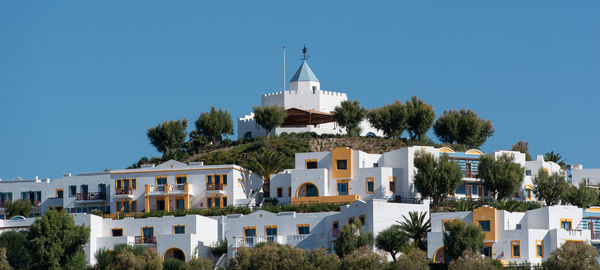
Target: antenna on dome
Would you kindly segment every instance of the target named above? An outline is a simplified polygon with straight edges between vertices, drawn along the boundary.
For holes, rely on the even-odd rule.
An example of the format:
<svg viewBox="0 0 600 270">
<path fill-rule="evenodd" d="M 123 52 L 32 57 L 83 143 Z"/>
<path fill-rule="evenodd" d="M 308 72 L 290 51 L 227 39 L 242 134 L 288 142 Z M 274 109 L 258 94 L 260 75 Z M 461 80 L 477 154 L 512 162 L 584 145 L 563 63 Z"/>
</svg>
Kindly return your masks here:
<svg viewBox="0 0 600 270">
<path fill-rule="evenodd" d="M 285 62 L 285 51 L 286 47 L 287 46 L 283 45 L 283 90 L 286 90 L 286 79 Z"/>
<path fill-rule="evenodd" d="M 304 46 L 302 50 L 303 55 L 302 58 L 303 61 L 308 59 L 310 57 L 307 53 L 308 50 L 305 44 L 304 45 Z"/>
</svg>

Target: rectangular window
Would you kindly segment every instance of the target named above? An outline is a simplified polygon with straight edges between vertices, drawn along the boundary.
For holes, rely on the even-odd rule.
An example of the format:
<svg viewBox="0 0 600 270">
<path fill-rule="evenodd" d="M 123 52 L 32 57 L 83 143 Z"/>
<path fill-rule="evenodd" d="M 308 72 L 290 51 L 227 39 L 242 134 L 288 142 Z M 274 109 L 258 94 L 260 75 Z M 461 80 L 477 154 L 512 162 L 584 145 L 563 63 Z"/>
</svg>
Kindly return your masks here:
<svg viewBox="0 0 600 270">
<path fill-rule="evenodd" d="M 543 258 L 543 240 L 536 240 L 536 257 L 541 258 Z"/>
<path fill-rule="evenodd" d="M 63 198 L 63 190 L 61 189 L 57 189 L 56 192 L 56 197 L 59 198 Z"/>
<path fill-rule="evenodd" d="M 183 199 L 176 199 L 176 209 L 181 210 L 181 209 L 185 209 L 185 200 Z"/>
<path fill-rule="evenodd" d="M 482 250 L 481 254 L 489 258 L 491 258 L 493 253 L 492 252 L 492 246 L 484 246 Z"/>
<path fill-rule="evenodd" d="M 75 185 L 71 185 L 70 187 L 69 185 L 69 196 L 72 197 L 76 196 L 76 191 L 77 189 Z"/>
<path fill-rule="evenodd" d="M 526 170 L 525 173 L 527 176 L 531 176 L 532 175 L 532 171 L 530 170 Z"/>
<path fill-rule="evenodd" d="M 118 237 L 123 236 L 123 228 L 113 228 L 111 231 L 112 237 Z"/>
<path fill-rule="evenodd" d="M 561 219 L 561 228 L 567 230 L 571 230 L 572 226 L 572 220 L 570 219 Z"/>
<path fill-rule="evenodd" d="M 355 220 L 355 218 L 354 217 L 350 217 L 348 220 L 348 224 L 354 224 Z"/>
<path fill-rule="evenodd" d="M 311 159 L 313 160 L 307 160 L 305 161 L 306 165 L 306 169 L 317 169 L 318 167 L 318 161 L 315 159 Z"/>
<path fill-rule="evenodd" d="M 448 220 L 443 220 L 442 223 L 442 227 L 443 231 L 445 231 L 449 230 L 449 224 L 447 224 L 456 220 L 454 219 L 450 219 Z"/>
<path fill-rule="evenodd" d="M 224 208 L 228 206 L 228 201 L 227 197 L 222 197 L 222 205 Z"/>
<path fill-rule="evenodd" d="M 516 224 L 516 228 L 517 230 L 521 230 L 521 224 Z"/>
<path fill-rule="evenodd" d="M 366 192 L 369 193 L 373 193 L 374 191 L 374 178 L 372 177 L 367 177 L 366 180 Z"/>
<path fill-rule="evenodd" d="M 183 184 L 187 183 L 187 175 L 177 175 L 176 178 L 176 184 Z"/>
<path fill-rule="evenodd" d="M 479 197 L 483 197 L 484 195 L 483 187 L 482 186 L 478 186 L 478 195 Z"/>
<path fill-rule="evenodd" d="M 472 186 L 470 185 L 466 185 L 465 188 L 465 193 L 466 197 L 471 197 L 472 195 Z"/>
<path fill-rule="evenodd" d="M 123 202 L 123 206 L 124 210 L 125 213 L 129 213 L 130 211 L 130 205 L 128 201 L 124 201 L 126 202 Z"/>
<path fill-rule="evenodd" d="M 118 212 L 122 212 L 123 211 L 121 202 L 116 202 L 116 208 Z"/>
<path fill-rule="evenodd" d="M 220 185 L 221 183 L 221 175 L 215 175 L 213 176 L 214 182 L 216 185 Z"/>
<path fill-rule="evenodd" d="M 137 212 L 137 202 L 135 201 L 131 201 L 131 212 Z"/>
<path fill-rule="evenodd" d="M 213 206 L 213 198 L 207 198 L 207 208 L 212 208 Z"/>
<path fill-rule="evenodd" d="M 338 170 L 347 170 L 347 160 L 336 160 L 337 171 Z"/>
<path fill-rule="evenodd" d="M 491 228 L 490 227 L 490 221 L 488 220 L 481 220 L 483 221 L 479 221 L 479 224 L 482 230 L 482 231 L 486 232 L 490 232 Z"/>
<path fill-rule="evenodd" d="M 291 187 L 288 187 L 288 197 L 291 197 Z"/>
<path fill-rule="evenodd" d="M 350 180 L 338 180 L 337 183 L 337 194 L 338 196 L 347 195 L 349 194 L 348 191 L 349 190 L 348 185 L 348 181 Z"/>
<path fill-rule="evenodd" d="M 277 190 L 277 198 L 281 198 L 283 195 L 283 189 L 280 187 L 278 187 Z"/>
<path fill-rule="evenodd" d="M 130 179 L 131 181 L 131 187 L 134 191 L 137 187 L 137 179 Z"/>
<path fill-rule="evenodd" d="M 163 185 L 167 184 L 167 176 L 156 176 L 156 185 Z"/>
<path fill-rule="evenodd" d="M 335 220 L 337 221 L 334 221 L 332 225 L 332 229 L 336 230 L 339 229 L 339 221 Z"/>
<path fill-rule="evenodd" d="M 250 227 L 244 227 L 244 235 L 245 243 L 248 244 L 253 244 L 254 242 L 254 238 L 256 235 L 256 227 L 254 226 Z"/>
<path fill-rule="evenodd" d="M 389 180 L 389 191 L 392 193 L 396 193 L 396 177 L 390 177 Z"/>
<path fill-rule="evenodd" d="M 142 230 L 142 235 L 145 236 L 153 236 L 154 234 L 154 227 L 143 227 Z"/>
<path fill-rule="evenodd" d="M 213 183 L 213 179 L 212 175 L 207 175 L 206 178 L 207 184 L 211 184 Z"/>
<path fill-rule="evenodd" d="M 525 190 L 525 195 L 527 200 L 531 200 L 532 196 L 532 191 L 530 188 Z"/>
<path fill-rule="evenodd" d="M 360 223 L 361 221 L 361 225 L 365 225 L 366 220 L 365 219 L 365 215 L 360 215 L 359 218 Z"/>
<path fill-rule="evenodd" d="M 223 174 L 221 180 L 222 178 L 222 183 L 223 185 L 227 185 L 228 183 L 228 178 L 227 174 Z"/>
<path fill-rule="evenodd" d="M 215 208 L 219 208 L 221 207 L 221 203 L 219 198 L 214 198 L 214 206 Z"/>
<path fill-rule="evenodd" d="M 513 240 L 515 241 L 511 241 L 511 247 L 512 245 L 511 254 L 512 258 L 519 258 L 520 256 L 520 240 Z"/>
<path fill-rule="evenodd" d="M 310 224 L 298 224 L 297 227 L 297 231 L 298 235 L 301 235 L 310 234 Z"/>
<path fill-rule="evenodd" d="M 174 226 L 173 227 L 173 234 L 185 234 L 185 225 L 176 225 Z"/>
<path fill-rule="evenodd" d="M 121 179 L 117 179 L 115 180 L 116 184 L 116 188 L 118 189 L 122 188 L 122 181 Z"/>
<path fill-rule="evenodd" d="M 265 227 L 265 234 L 268 242 L 273 243 L 271 242 L 276 242 L 276 238 L 278 234 L 277 229 L 277 225 L 268 225 L 266 226 Z"/>
</svg>

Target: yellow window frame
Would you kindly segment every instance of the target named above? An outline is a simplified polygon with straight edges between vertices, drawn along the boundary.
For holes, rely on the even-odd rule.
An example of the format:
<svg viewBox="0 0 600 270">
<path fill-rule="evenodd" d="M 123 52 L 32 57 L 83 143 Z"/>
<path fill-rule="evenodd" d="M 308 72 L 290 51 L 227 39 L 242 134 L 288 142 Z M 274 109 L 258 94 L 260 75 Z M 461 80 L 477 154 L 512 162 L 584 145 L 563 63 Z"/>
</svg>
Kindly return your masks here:
<svg viewBox="0 0 600 270">
<path fill-rule="evenodd" d="M 445 232 L 445 227 L 446 223 L 453 222 L 457 220 L 455 219 L 445 219 L 443 220 L 442 221 L 442 231 Z"/>
<path fill-rule="evenodd" d="M 147 236 L 145 235 L 144 234 L 144 228 L 152 228 L 153 230 L 153 235 L 157 234 L 155 233 L 155 229 L 154 226 L 145 226 L 141 228 L 142 236 Z"/>
<path fill-rule="evenodd" d="M 572 219 L 562 218 L 560 220 L 560 228 L 562 228 L 562 224 L 563 222 L 567 222 L 571 225 L 568 227 L 570 227 L 572 231 L 573 228 L 572 223 Z"/>
<path fill-rule="evenodd" d="M 390 176 L 389 179 L 389 191 L 393 193 L 396 193 L 397 187 L 396 177 L 392 176 Z M 392 188 L 392 187 L 391 183 L 394 183 L 393 187 L 393 191 Z"/>
<path fill-rule="evenodd" d="M 58 198 L 58 193 L 59 191 L 63 191 L 63 199 L 64 197 L 65 193 L 64 195 L 64 190 L 62 188 L 58 188 L 54 191 L 56 191 L 55 196 L 56 197 Z"/>
<path fill-rule="evenodd" d="M 543 240 L 536 240 L 536 257 L 539 258 L 543 258 L 544 254 L 544 247 Z M 540 246 L 541 246 L 541 256 L 539 256 L 537 252 L 537 247 Z"/>
<path fill-rule="evenodd" d="M 350 179 L 338 179 L 340 180 L 336 180 L 336 196 L 339 196 L 338 188 L 337 184 L 341 183 L 345 183 L 349 184 L 349 183 Z M 349 190 L 350 188 L 350 187 L 348 184 L 348 194 L 350 194 Z"/>
<path fill-rule="evenodd" d="M 367 177 L 366 180 L 366 193 L 374 193 L 375 187 L 374 181 L 374 177 Z M 369 183 L 373 183 L 373 190 L 369 191 Z"/>
<path fill-rule="evenodd" d="M 121 235 L 124 236 L 124 228 L 122 227 L 118 227 L 116 228 L 111 228 L 111 237 L 115 237 L 113 231 L 114 230 L 121 230 Z"/>
<path fill-rule="evenodd" d="M 305 169 L 308 169 L 308 165 L 306 165 L 310 162 L 316 162 L 317 164 L 317 169 L 318 167 L 318 159 L 305 159 Z"/>
<path fill-rule="evenodd" d="M 165 179 L 165 184 L 168 184 L 168 176 L 166 175 L 159 175 L 155 176 L 155 185 L 158 185 L 157 180 L 157 179 L 161 178 L 165 178 L 166 180 Z"/>
<path fill-rule="evenodd" d="M 469 198 L 473 197 L 472 196 L 472 185 L 465 185 L 465 196 Z"/>
<path fill-rule="evenodd" d="M 297 235 L 300 235 L 299 230 L 302 227 L 308 227 L 309 233 L 307 234 L 310 234 L 311 228 L 310 229 L 310 224 L 297 224 Z"/>
<path fill-rule="evenodd" d="M 521 249 L 520 240 L 512 240 L 511 243 L 511 258 L 520 258 L 521 256 Z M 519 251 L 519 255 L 517 256 L 515 256 L 514 251 L 514 247 L 517 246 L 518 246 Z"/>
<path fill-rule="evenodd" d="M 179 224 L 177 225 L 173 225 L 172 228 L 172 234 L 175 234 L 175 227 L 179 227 L 183 226 L 184 230 L 183 234 L 185 234 L 187 230 L 186 227 L 186 225 L 184 224 Z"/>
<path fill-rule="evenodd" d="M 256 228 L 256 226 L 246 226 L 248 227 L 243 227 L 243 231 L 244 237 L 247 237 L 246 232 L 247 229 L 253 229 L 255 230 L 255 234 L 257 233 Z M 256 234 L 255 236 L 257 236 Z"/>
<path fill-rule="evenodd" d="M 265 233 L 265 237 L 268 236 L 267 231 L 267 229 L 271 229 L 275 228 L 276 230 L 276 234 L 271 236 L 278 236 L 279 231 L 278 230 L 278 225 L 265 225 L 264 229 Z"/>
</svg>

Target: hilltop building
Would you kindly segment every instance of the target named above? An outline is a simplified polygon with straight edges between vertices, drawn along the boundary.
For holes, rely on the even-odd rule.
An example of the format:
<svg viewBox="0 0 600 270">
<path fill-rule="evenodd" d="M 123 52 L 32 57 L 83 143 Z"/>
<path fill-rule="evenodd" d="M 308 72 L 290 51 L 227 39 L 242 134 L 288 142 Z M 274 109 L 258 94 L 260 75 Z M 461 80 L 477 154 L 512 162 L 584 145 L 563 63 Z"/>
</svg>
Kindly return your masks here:
<svg viewBox="0 0 600 270">
<path fill-rule="evenodd" d="M 349 100 L 346 93 L 323 90 L 321 88 L 320 82 L 307 63 L 305 58 L 289 83 L 289 89 L 262 95 L 261 106 L 270 106 L 275 105 L 280 106 L 286 109 L 287 117 L 282 126 L 278 127 L 271 131 L 271 135 L 278 135 L 284 132 L 290 133 L 313 132 L 320 134 L 346 134 L 345 130 L 337 125 L 333 117 L 333 112 L 336 106 L 340 105 L 342 101 Z M 250 138 L 260 136 L 266 136 L 266 130 L 261 127 L 256 120 L 253 112 L 238 119 L 238 138 Z M 383 136 L 382 132 L 375 129 L 364 119 L 360 124 L 361 131 L 360 136 Z"/>
</svg>

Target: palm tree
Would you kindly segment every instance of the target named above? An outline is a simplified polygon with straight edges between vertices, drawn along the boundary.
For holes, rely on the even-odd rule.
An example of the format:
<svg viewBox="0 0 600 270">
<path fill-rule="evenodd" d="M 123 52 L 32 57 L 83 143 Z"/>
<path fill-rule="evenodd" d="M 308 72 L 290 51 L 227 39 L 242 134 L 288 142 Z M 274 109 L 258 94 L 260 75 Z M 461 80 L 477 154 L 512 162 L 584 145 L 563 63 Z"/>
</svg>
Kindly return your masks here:
<svg viewBox="0 0 600 270">
<path fill-rule="evenodd" d="M 566 167 L 565 158 L 564 160 L 559 152 L 557 152 L 551 151 L 544 154 L 544 161 L 551 161 L 557 163 L 561 168 L 565 168 Z"/>
<path fill-rule="evenodd" d="M 431 227 L 431 223 L 430 219 L 426 219 L 427 212 L 423 212 L 411 211 L 409 214 L 409 218 L 403 215 L 404 221 L 401 222 L 397 221 L 400 225 L 400 229 L 410 237 L 413 241 L 413 245 L 423 250 L 427 251 L 426 244 L 426 238 L 427 232 L 429 232 Z"/>
<path fill-rule="evenodd" d="M 277 174 L 285 169 L 286 160 L 286 156 L 277 152 L 271 151 L 266 151 L 261 153 L 250 157 L 246 162 L 245 167 L 253 172 L 263 178 L 263 191 L 264 197 L 270 197 L 270 178 L 271 174 Z"/>
</svg>

